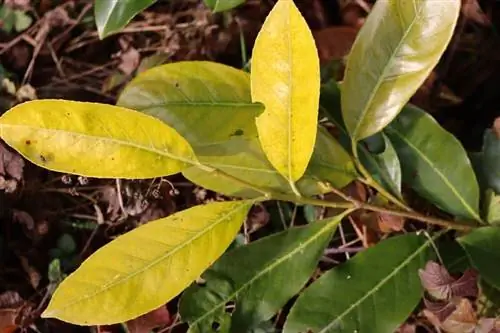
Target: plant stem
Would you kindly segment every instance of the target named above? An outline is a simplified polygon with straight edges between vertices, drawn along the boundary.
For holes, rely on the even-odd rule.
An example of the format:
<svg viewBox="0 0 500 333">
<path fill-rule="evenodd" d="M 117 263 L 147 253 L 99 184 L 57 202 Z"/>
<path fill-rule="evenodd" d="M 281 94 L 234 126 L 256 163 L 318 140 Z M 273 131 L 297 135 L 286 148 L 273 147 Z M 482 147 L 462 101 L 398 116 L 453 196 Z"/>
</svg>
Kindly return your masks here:
<svg viewBox="0 0 500 333">
<path fill-rule="evenodd" d="M 411 209 L 404 205 L 406 211 L 394 210 L 387 208 L 364 203 L 351 198 L 349 201 L 335 202 L 301 196 L 297 196 L 293 194 L 287 194 L 276 192 L 270 189 L 266 189 L 255 186 L 245 181 L 231 175 L 221 170 L 213 168 L 210 172 L 218 176 L 225 178 L 245 187 L 252 189 L 264 195 L 263 201 L 268 200 L 278 200 L 297 203 L 299 204 L 306 205 L 320 206 L 339 209 L 348 209 L 355 210 L 360 209 L 413 219 L 430 224 L 436 225 L 457 230 L 462 230 L 467 231 L 479 227 L 479 224 L 471 225 L 466 225 L 462 223 L 426 216 L 410 210 Z"/>
<path fill-rule="evenodd" d="M 404 210 L 409 211 L 413 210 L 400 200 L 383 188 L 371 175 L 362 164 L 359 158 L 357 146 L 357 142 L 352 139 L 352 149 L 354 160 L 356 166 L 360 172 L 365 178 L 362 182 L 369 186 L 375 188 L 380 194 L 399 207 Z"/>
</svg>

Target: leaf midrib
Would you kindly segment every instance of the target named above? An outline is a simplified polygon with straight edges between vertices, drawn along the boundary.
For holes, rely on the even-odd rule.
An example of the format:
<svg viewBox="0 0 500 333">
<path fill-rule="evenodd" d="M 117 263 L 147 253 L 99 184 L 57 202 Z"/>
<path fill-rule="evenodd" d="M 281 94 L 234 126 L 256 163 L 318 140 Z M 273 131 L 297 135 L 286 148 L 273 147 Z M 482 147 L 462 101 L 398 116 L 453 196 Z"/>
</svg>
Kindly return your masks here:
<svg viewBox="0 0 500 333">
<path fill-rule="evenodd" d="M 257 103 L 245 102 L 201 102 L 177 101 L 170 101 L 168 102 L 164 102 L 157 104 L 153 105 L 149 105 L 145 107 L 135 108 L 135 110 L 142 111 L 157 108 L 165 107 L 170 106 L 186 106 L 188 105 L 194 107 L 230 107 L 253 108 L 258 108 L 261 106 Z"/>
<path fill-rule="evenodd" d="M 114 138 L 103 136 L 95 136 L 78 132 L 73 132 L 61 129 L 55 129 L 15 124 L 0 124 L 0 131 L 3 127 L 22 128 L 27 128 L 36 131 L 41 131 L 63 135 L 74 136 L 80 136 L 84 138 L 107 142 L 120 145 L 127 146 L 153 153 L 194 166 L 198 166 L 199 164 L 196 160 L 192 160 L 184 158 L 179 156 L 173 155 L 165 151 L 160 150 L 156 148 L 135 143 Z"/>
<path fill-rule="evenodd" d="M 249 203 L 241 204 L 236 207 L 226 214 L 218 219 L 213 223 L 200 231 L 195 235 L 189 239 L 189 241 L 178 245 L 166 253 L 151 261 L 139 269 L 133 272 L 132 273 L 114 281 L 104 288 L 99 289 L 92 293 L 84 296 L 72 302 L 57 310 L 50 311 L 53 313 L 61 312 L 74 305 L 85 301 L 116 287 L 140 274 L 141 274 L 158 264 L 162 262 L 167 258 L 173 256 L 177 252 L 190 245 L 202 236 L 213 229 L 221 223 L 226 221 L 230 216 L 234 214 L 240 209 L 246 207 Z"/>
<path fill-rule="evenodd" d="M 414 25 L 418 20 L 418 18 L 423 8 L 423 4 L 419 9 L 418 13 L 416 12 L 412 21 L 408 28 L 405 32 L 384 68 L 380 76 L 380 80 L 378 80 L 370 95 L 368 100 L 363 109 L 361 113 L 360 121 L 358 121 L 353 132 L 352 137 L 357 139 L 359 127 L 364 122 L 366 114 L 370 108 L 378 90 L 385 80 L 386 74 L 391 67 L 393 62 L 400 50 L 404 42 L 412 30 Z M 399 17 L 399 10 L 398 15 Z"/>
<path fill-rule="evenodd" d="M 466 202 L 455 188 L 448 180 L 440 170 L 436 167 L 434 165 L 431 160 L 429 160 L 425 154 L 414 145 L 413 145 L 411 141 L 407 140 L 405 136 L 394 127 L 390 127 L 388 130 L 396 135 L 420 156 L 420 157 L 430 168 L 436 172 L 436 173 L 446 186 L 447 186 L 462 205 L 478 222 L 482 220 L 472 207 Z"/>
<path fill-rule="evenodd" d="M 325 233 L 329 231 L 340 221 L 342 217 L 337 217 L 328 222 L 328 223 L 315 234 L 306 241 L 294 249 L 289 253 L 273 261 L 267 266 L 262 270 L 258 272 L 255 276 L 246 283 L 245 283 L 231 294 L 222 302 L 221 302 L 196 320 L 189 324 L 193 326 L 202 321 L 214 312 L 219 309 L 227 303 L 227 300 L 231 300 L 236 298 L 239 294 L 249 287 L 257 280 L 268 273 L 273 270 L 280 265 L 297 253 L 302 251 L 309 245 Z"/>
<path fill-rule="evenodd" d="M 432 239 L 427 239 L 423 245 L 422 245 L 406 259 L 400 264 L 388 275 L 378 283 L 362 297 L 357 301 L 350 306 L 342 313 L 338 316 L 332 322 L 326 326 L 320 331 L 317 333 L 327 333 L 329 329 L 340 321 L 347 315 L 375 293 L 387 283 L 398 273 L 413 261 L 415 257 L 419 256 L 423 250 L 424 250 L 428 247 L 430 242 L 432 242 Z"/>
</svg>

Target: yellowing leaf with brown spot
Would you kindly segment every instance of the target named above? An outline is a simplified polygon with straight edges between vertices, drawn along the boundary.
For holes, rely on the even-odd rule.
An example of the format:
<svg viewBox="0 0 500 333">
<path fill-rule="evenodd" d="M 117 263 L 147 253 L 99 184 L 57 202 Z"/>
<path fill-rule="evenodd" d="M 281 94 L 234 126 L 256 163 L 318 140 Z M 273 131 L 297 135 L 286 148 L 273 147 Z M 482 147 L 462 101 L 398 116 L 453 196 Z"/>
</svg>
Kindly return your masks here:
<svg viewBox="0 0 500 333">
<path fill-rule="evenodd" d="M 63 321 L 79 325 L 104 325 L 124 322 L 136 318 L 161 306 L 175 297 L 197 278 L 216 260 L 220 257 L 235 237 L 248 213 L 252 201 L 234 201 L 213 203 L 194 207 L 143 225 L 117 238 L 94 253 L 73 273 L 60 284 L 42 317 L 58 318 Z"/>
<path fill-rule="evenodd" d="M 151 178 L 177 173 L 190 166 L 198 164 L 190 145 L 177 131 L 156 118 L 126 108 L 103 104 L 58 100 L 36 100 L 15 106 L 0 117 L 0 137 L 11 146 L 33 163 L 50 170 L 93 177 L 116 178 Z"/>
<path fill-rule="evenodd" d="M 275 169 L 292 183 L 301 178 L 305 171 L 312 155 L 316 138 L 320 82 L 319 61 L 315 44 L 312 34 L 307 25 L 294 3 L 290 0 L 279 0 L 274 7 L 267 18 L 256 40 L 252 55 L 251 89 L 253 102 L 262 102 L 265 106 L 265 110 L 257 119 L 257 125 L 260 142 L 267 157 Z"/>
</svg>

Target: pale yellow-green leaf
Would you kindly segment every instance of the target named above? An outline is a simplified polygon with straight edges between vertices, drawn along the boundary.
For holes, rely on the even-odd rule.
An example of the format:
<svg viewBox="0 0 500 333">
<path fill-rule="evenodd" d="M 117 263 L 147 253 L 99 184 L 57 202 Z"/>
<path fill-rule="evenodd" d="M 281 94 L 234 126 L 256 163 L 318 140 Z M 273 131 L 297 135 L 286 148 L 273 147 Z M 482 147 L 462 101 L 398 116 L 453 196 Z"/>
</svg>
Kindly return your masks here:
<svg viewBox="0 0 500 333">
<path fill-rule="evenodd" d="M 347 129 L 352 139 L 356 141 L 366 138 L 380 131 L 394 119 L 439 61 L 451 38 L 460 12 L 461 0 L 392 0 L 390 1 L 377 1 L 358 35 L 349 55 L 342 87 L 342 116 Z"/>
<path fill-rule="evenodd" d="M 188 142 L 174 129 L 155 118 L 129 109 L 104 104 L 57 100 L 36 100 L 17 105 L 0 117 L 0 137 L 33 163 L 50 170 L 93 177 L 120 178 L 149 178 L 173 174 L 198 163 Z"/>
<path fill-rule="evenodd" d="M 140 111 L 160 119 L 177 130 L 191 145 L 196 153 L 198 147 L 216 144 L 230 139 L 235 136 L 256 137 L 255 118 L 263 111 L 263 106 L 258 103 L 252 103 L 250 91 L 250 78 L 248 73 L 229 66 L 207 61 L 182 61 L 156 67 L 140 74 L 125 87 L 118 100 L 117 104 L 134 110 Z"/>
<path fill-rule="evenodd" d="M 236 137 L 224 143 L 205 147 L 197 151 L 198 157 L 203 164 L 219 169 L 237 178 L 242 179 L 255 186 L 281 193 L 293 194 L 288 182 L 275 170 L 266 158 L 257 139 Z M 343 187 L 356 178 L 356 172 L 352 160 L 348 154 L 342 147 L 323 127 L 317 133 L 315 150 L 305 174 L 296 184 L 299 192 L 305 195 L 316 195 L 329 191 L 322 182 L 328 182 L 337 188 Z M 192 167 L 183 171 L 183 175 L 196 184 L 223 194 L 248 198 L 260 197 L 261 193 L 243 186 L 228 179 L 216 175 L 196 167 Z"/>
<path fill-rule="evenodd" d="M 290 182 L 295 182 L 303 176 L 313 152 L 316 138 L 320 83 L 319 62 L 316 46 L 310 30 L 294 3 L 290 0 L 279 0 L 274 7 L 267 18 L 256 40 L 252 57 L 251 83 L 252 101 L 264 103 L 265 111 L 257 119 L 257 123 L 259 138 L 265 153 L 274 168 Z"/>
<path fill-rule="evenodd" d="M 162 219 L 145 224 L 117 238 L 94 253 L 73 273 L 60 284 L 42 317 L 56 318 L 71 323 L 81 325 L 98 325 L 124 322 L 157 308 L 175 297 L 206 270 L 225 250 L 236 235 L 253 201 L 214 202 L 203 206 L 197 206 Z"/>
</svg>

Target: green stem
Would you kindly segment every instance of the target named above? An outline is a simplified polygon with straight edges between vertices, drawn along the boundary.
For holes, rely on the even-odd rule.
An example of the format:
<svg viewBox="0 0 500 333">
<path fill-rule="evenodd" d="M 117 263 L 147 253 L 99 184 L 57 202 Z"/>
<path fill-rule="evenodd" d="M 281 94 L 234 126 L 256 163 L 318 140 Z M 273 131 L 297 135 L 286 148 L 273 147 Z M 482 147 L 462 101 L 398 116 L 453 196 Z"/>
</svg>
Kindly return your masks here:
<svg viewBox="0 0 500 333">
<path fill-rule="evenodd" d="M 286 194 L 274 191 L 270 189 L 266 189 L 255 186 L 245 181 L 231 175 L 221 170 L 213 168 L 210 172 L 217 176 L 226 178 L 243 186 L 254 190 L 264 195 L 264 198 L 260 201 L 271 200 L 278 200 L 297 203 L 299 204 L 306 205 L 320 206 L 339 209 L 348 209 L 355 210 L 360 209 L 413 219 L 430 224 L 436 225 L 457 230 L 463 230 L 467 231 L 478 227 L 481 225 L 465 225 L 461 223 L 423 215 L 413 211 L 409 211 L 409 208 L 405 206 L 405 211 L 395 210 L 383 207 L 368 204 L 352 199 L 350 201 L 336 202 L 328 201 L 312 198 L 300 196 L 296 196 L 295 194 Z"/>
</svg>

